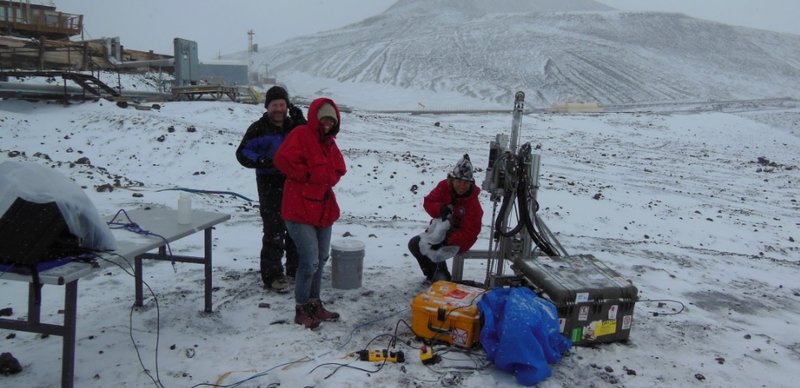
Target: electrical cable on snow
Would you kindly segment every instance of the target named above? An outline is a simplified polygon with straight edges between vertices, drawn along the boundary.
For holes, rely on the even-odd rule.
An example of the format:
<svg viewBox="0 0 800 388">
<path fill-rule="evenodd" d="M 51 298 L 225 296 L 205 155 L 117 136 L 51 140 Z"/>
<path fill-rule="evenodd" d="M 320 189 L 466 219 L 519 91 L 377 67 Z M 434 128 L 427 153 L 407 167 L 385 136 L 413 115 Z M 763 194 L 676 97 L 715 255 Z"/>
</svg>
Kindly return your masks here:
<svg viewBox="0 0 800 388">
<path fill-rule="evenodd" d="M 145 285 L 152 296 L 156 307 L 156 328 L 155 359 L 155 378 L 150 372 L 144 364 L 137 344 L 133 335 L 133 312 L 136 306 L 132 305 L 129 312 L 129 336 L 131 340 L 139 362 L 145 374 L 152 380 L 156 387 L 163 388 L 165 387 L 160 379 L 158 363 L 158 351 L 160 339 L 160 308 L 158 303 L 158 299 L 155 293 L 146 281 L 142 280 L 142 283 Z M 130 271 L 117 262 L 111 260 L 96 254 L 93 256 L 96 258 L 118 266 L 122 271 L 130 276 L 135 277 L 134 268 L 126 257 L 113 252 L 106 252 L 121 258 L 130 267 Z"/>
<path fill-rule="evenodd" d="M 111 229 L 123 229 L 146 236 L 155 236 L 160 238 L 165 241 L 169 256 L 173 256 L 166 238 L 157 234 L 145 230 L 131 220 L 125 209 L 120 209 L 108 224 Z M 304 357 L 297 360 L 281 364 L 243 380 L 227 385 L 222 385 L 207 383 L 196 384 L 192 387 L 206 386 L 219 387 L 236 387 L 243 383 L 265 375 L 276 368 L 291 365 L 300 362 L 308 362 L 328 354 L 332 351 L 328 351 L 312 358 Z M 388 315 L 358 324 L 356 324 L 350 332 L 346 341 L 340 345 L 337 349 L 341 349 L 348 344 L 354 335 L 355 331 L 363 327 L 388 318 L 406 311 L 410 308 L 406 308 Z M 153 378 L 145 367 L 135 343 L 134 344 L 135 349 L 140 362 L 145 372 L 159 388 L 163 386 L 158 375 L 157 353 L 158 351 L 159 331 L 157 331 L 156 348 L 156 378 Z M 340 367 L 347 367 L 363 371 L 367 373 L 374 373 L 380 371 L 383 366 L 382 364 L 377 370 L 368 370 L 348 365 L 335 363 L 324 363 L 317 366 L 307 373 L 312 372 L 319 367 L 327 365 L 337 365 L 337 368 L 324 378 L 332 376 Z M 251 201 L 249 198 L 230 192 L 225 192 L 198 190 L 183 188 L 176 188 L 172 189 L 163 189 L 157 191 L 178 190 L 194 193 L 229 194 L 238 196 L 246 200 Z M 404 323 L 413 331 L 408 324 L 401 320 L 399 320 L 395 328 L 395 332 L 390 343 L 390 347 L 393 347 L 396 342 L 396 334 L 400 322 Z M 157 313 L 159 312 L 157 299 L 154 293 L 148 284 L 144 282 L 156 302 Z M 124 215 L 128 222 L 121 222 L 115 221 L 120 214 Z M 132 327 L 132 308 L 130 318 Z M 120 266 L 124 271 L 130 275 L 127 270 Z M 382 334 L 375 338 L 377 338 L 388 334 Z M 157 314 L 157 323 L 160 319 Z M 133 342 L 133 337 L 131 332 L 131 338 Z M 118 266 L 120 265 L 109 261 Z M 383 365 L 387 362 L 384 360 Z"/>
<path fill-rule="evenodd" d="M 182 191 L 190 193 L 201 194 L 212 194 L 225 195 L 223 194 L 232 195 L 238 197 L 250 202 L 257 202 L 236 192 L 228 191 L 204 190 L 199 189 L 195 189 L 180 187 L 171 188 L 156 190 L 156 192 L 169 191 Z"/>
<path fill-rule="evenodd" d="M 390 341 L 386 349 L 392 349 L 396 347 L 398 338 L 397 333 L 402 322 L 415 336 L 418 336 L 410 325 L 405 320 L 401 319 L 397 321 L 393 334 L 382 333 L 372 338 L 363 349 L 368 351 L 373 341 L 385 336 L 390 336 Z M 388 359 L 384 359 L 380 364 L 376 370 L 368 370 L 348 364 L 336 363 L 325 363 L 315 366 L 312 370 L 308 372 L 309 374 L 318 368 L 324 366 L 335 365 L 336 367 L 333 371 L 324 377 L 324 380 L 334 375 L 340 368 L 347 368 L 359 370 L 368 373 L 378 373 L 385 365 Z M 472 362 L 476 365 L 475 367 L 461 366 L 450 367 L 450 371 L 470 371 L 483 370 L 492 363 L 485 363 L 481 364 L 473 358 L 472 352 L 466 352 L 459 352 L 467 355 Z M 456 310 L 470 307 L 475 299 L 487 291 L 484 291 L 475 296 L 468 305 L 458 306 L 447 313 L 446 317 Z M 412 346 L 407 343 L 402 343 L 413 349 L 419 350 L 421 348 Z M 441 374 L 446 373 L 446 371 L 437 371 L 432 369 L 428 366 L 431 371 Z M 430 340 L 435 341 L 439 334 L 437 334 Z M 367 323 L 371 323 L 378 320 L 375 320 Z"/>
<path fill-rule="evenodd" d="M 342 368 L 347 368 L 354 369 L 368 373 L 377 373 L 387 364 L 387 358 L 384 358 L 376 370 L 369 370 L 348 364 L 336 363 L 325 363 L 317 365 L 310 371 L 306 374 L 310 374 L 318 368 L 325 366 L 334 365 L 337 367 L 322 379 L 326 379 L 332 376 Z M 400 319 L 396 324 L 393 334 L 383 333 L 374 337 L 364 346 L 363 351 L 369 351 L 369 348 L 372 342 L 382 337 L 389 336 L 390 338 L 389 343 L 385 349 L 392 349 L 396 347 L 397 341 L 397 333 L 401 322 L 403 323 L 413 332 L 410 326 L 404 320 Z M 356 351 L 347 355 L 350 356 L 356 354 Z M 413 349 L 419 349 L 412 346 L 405 344 Z"/>
<path fill-rule="evenodd" d="M 660 312 L 652 312 L 653 316 L 666 315 L 677 315 L 681 313 L 685 310 L 686 306 L 683 302 L 677 300 L 665 299 L 641 299 L 636 302 L 667 302 L 679 304 L 682 307 L 676 312 L 668 312 L 664 313 Z"/>
<path fill-rule="evenodd" d="M 406 311 L 410 308 L 405 308 L 392 314 L 387 315 L 383 317 L 374 319 L 366 322 L 355 325 L 348 335 L 347 340 L 335 349 L 340 350 L 349 343 L 353 336 L 354 332 L 364 326 L 366 326 L 374 323 L 388 318 Z"/>
<path fill-rule="evenodd" d="M 192 388 L 199 387 L 203 387 L 230 388 L 237 387 L 244 383 L 249 381 L 266 375 L 270 372 L 278 368 L 290 365 L 295 363 L 302 362 L 306 362 L 307 356 L 299 359 L 283 363 L 272 367 L 262 372 L 256 374 L 246 379 L 235 382 L 230 384 L 224 385 L 213 383 L 199 383 L 190 387 Z M 220 377 L 222 378 L 218 378 L 217 383 L 221 382 L 221 381 L 225 376 Z"/>
<path fill-rule="evenodd" d="M 132 315 L 134 307 L 131 308 L 130 323 L 130 336 L 137 354 L 140 364 L 145 372 L 151 379 L 157 387 L 163 388 L 164 386 L 160 379 L 158 369 L 158 347 L 160 335 L 160 311 L 157 298 L 154 292 L 144 280 L 143 282 L 153 297 L 156 304 L 157 317 L 156 318 L 156 336 L 155 363 L 156 375 L 155 379 L 150 373 L 149 370 L 145 367 L 136 343 L 133 339 L 132 326 Z M 266 375 L 270 372 L 278 368 L 287 366 L 298 363 L 312 361 L 306 355 L 302 358 L 277 365 L 262 372 L 257 373 L 247 378 L 227 385 L 220 385 L 219 383 L 232 372 L 227 372 L 219 377 L 215 383 L 199 383 L 191 387 L 211 386 L 209 387 L 228 388 L 237 387 L 244 383 Z M 131 276 L 135 276 L 119 264 L 104 258 L 98 256 L 99 259 L 105 260 L 120 267 L 126 273 Z M 129 261 L 123 256 L 109 252 L 122 258 L 130 265 Z"/>
<path fill-rule="evenodd" d="M 328 351 L 312 357 L 307 356 L 290 362 L 280 364 L 242 380 L 227 385 L 223 385 L 208 383 L 202 383 L 192 386 L 192 388 L 206 386 L 220 388 L 230 388 L 237 387 L 244 383 L 266 375 L 271 371 L 277 368 L 289 366 L 297 363 L 313 361 L 332 352 Z M 352 338 L 355 331 L 363 327 L 385 319 L 408 310 L 408 307 L 392 314 L 358 324 L 356 324 L 350 332 L 346 341 L 337 347 L 338 351 L 348 344 Z M 324 363 L 316 366 L 309 372 L 309 374 L 321 366 L 336 365 L 337 367 L 332 373 L 328 374 L 325 378 L 332 376 L 340 367 L 346 367 L 363 371 L 367 373 L 376 373 L 384 366 L 382 365 L 374 371 L 339 363 Z M 382 334 L 372 339 L 388 335 L 390 334 Z M 218 378 L 217 383 L 222 381 Z M 393 338 L 392 343 L 397 339 Z M 396 326 L 395 333 L 398 330 Z M 385 359 L 383 363 L 385 364 Z"/>
</svg>

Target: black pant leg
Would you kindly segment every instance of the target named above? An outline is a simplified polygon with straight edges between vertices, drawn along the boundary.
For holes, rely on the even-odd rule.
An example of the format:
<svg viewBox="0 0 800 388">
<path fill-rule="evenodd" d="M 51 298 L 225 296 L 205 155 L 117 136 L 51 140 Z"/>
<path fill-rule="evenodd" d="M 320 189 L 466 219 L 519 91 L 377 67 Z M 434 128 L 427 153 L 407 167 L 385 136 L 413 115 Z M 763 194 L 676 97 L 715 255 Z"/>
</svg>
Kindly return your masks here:
<svg viewBox="0 0 800 388">
<path fill-rule="evenodd" d="M 280 212 L 284 178 L 279 175 L 257 175 L 257 182 L 259 198 L 259 206 L 263 229 L 262 246 L 260 257 L 260 263 L 261 277 L 265 284 L 269 284 L 272 279 L 283 275 L 284 269 L 281 262 L 284 252 L 287 233 Z"/>
<path fill-rule="evenodd" d="M 429 258 L 421 253 L 419 246 L 420 240 L 420 236 L 415 236 L 409 240 L 408 247 L 409 251 L 416 259 L 424 275 L 429 279 L 433 276 L 436 266 Z"/>
</svg>

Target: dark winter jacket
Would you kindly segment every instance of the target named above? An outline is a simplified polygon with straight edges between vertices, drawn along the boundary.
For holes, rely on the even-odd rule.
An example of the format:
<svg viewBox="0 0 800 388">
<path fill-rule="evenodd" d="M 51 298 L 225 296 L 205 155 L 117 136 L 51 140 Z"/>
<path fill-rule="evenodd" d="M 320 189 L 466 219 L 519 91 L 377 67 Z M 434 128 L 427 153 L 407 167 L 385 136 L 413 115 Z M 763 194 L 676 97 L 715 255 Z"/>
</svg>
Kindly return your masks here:
<svg viewBox="0 0 800 388">
<path fill-rule="evenodd" d="M 275 155 L 274 162 L 276 167 L 286 175 L 281 212 L 284 220 L 307 224 L 319 227 L 330 227 L 339 217 L 340 211 L 332 188 L 346 172 L 344 159 L 334 139 L 340 128 L 340 111 L 332 99 L 320 98 L 313 101 L 308 110 L 308 123 L 297 127 L 290 132 Z M 337 123 L 327 134 L 323 134 L 317 115 L 317 111 L 323 103 L 328 103 L 336 109 Z"/>
<path fill-rule="evenodd" d="M 442 205 L 453 204 L 451 220 L 451 230 L 447 235 L 444 245 L 459 245 L 459 254 L 468 251 L 476 241 L 482 224 L 483 211 L 478 197 L 480 190 L 475 184 L 462 196 L 458 196 L 447 179 L 439 182 L 435 188 L 424 198 L 423 205 L 427 213 L 433 218 L 440 218 Z"/>
<path fill-rule="evenodd" d="M 285 119 L 282 127 L 278 127 L 269 120 L 266 112 L 261 118 L 249 126 L 236 152 L 237 159 L 242 166 L 249 168 L 255 168 L 258 175 L 275 175 L 281 173 L 273 166 L 273 157 L 286 136 L 296 125 L 292 119 L 288 117 Z"/>
</svg>

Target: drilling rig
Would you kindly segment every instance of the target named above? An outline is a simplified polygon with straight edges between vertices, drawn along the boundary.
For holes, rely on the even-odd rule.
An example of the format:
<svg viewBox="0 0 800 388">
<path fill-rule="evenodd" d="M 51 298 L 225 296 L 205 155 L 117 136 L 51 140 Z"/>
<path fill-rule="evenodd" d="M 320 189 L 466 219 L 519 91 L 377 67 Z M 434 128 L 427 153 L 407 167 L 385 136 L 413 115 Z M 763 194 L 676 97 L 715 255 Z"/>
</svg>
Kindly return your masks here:
<svg viewBox="0 0 800 388">
<path fill-rule="evenodd" d="M 527 286 L 556 305 L 558 312 L 561 332 L 577 345 L 627 340 L 632 324 L 633 308 L 639 292 L 632 283 L 590 254 L 570 255 L 539 216 L 538 194 L 541 156 L 533 153 L 529 142 L 518 146 L 524 109 L 524 92 L 518 91 L 515 95 L 511 135 L 499 134 L 490 144 L 488 166 L 481 188 L 489 194 L 493 205 L 489 251 L 469 251 L 454 258 L 452 275 L 455 280 L 462 279 L 464 259 L 486 259 L 486 276 L 483 284 L 488 288 L 508 286 Z M 507 261 L 514 274 L 503 274 Z"/>
<path fill-rule="evenodd" d="M 541 156 L 533 153 L 529 142 L 518 147 L 521 126 L 524 113 L 524 92 L 518 91 L 515 95 L 511 134 L 497 134 L 495 140 L 490 142 L 489 159 L 485 178 L 480 188 L 489 194 L 493 205 L 490 238 L 488 251 L 472 250 L 454 259 L 453 272 L 454 279 L 460 280 L 463 275 L 463 259 L 487 259 L 486 274 L 484 284 L 490 287 L 516 284 L 520 280 L 518 275 L 505 275 L 504 270 L 507 260 L 514 269 L 517 263 L 523 260 L 533 259 L 542 254 L 549 256 L 568 256 L 567 252 L 537 213 L 538 207 L 537 196 Z"/>
</svg>

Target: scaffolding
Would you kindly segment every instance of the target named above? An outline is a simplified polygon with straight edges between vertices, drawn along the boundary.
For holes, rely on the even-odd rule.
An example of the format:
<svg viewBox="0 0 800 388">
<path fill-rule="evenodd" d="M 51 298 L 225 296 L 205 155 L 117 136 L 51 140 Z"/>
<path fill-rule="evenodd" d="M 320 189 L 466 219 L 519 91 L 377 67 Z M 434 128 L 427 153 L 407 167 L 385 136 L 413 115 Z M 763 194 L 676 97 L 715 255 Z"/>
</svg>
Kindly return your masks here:
<svg viewBox="0 0 800 388">
<path fill-rule="evenodd" d="M 34 4 L 29 1 L 10 1 L 0 0 L 0 32 L 6 34 L 27 37 L 45 37 L 49 39 L 66 40 L 72 36 L 81 35 L 83 28 L 83 15 L 72 14 L 56 11 L 56 7 Z"/>
</svg>

